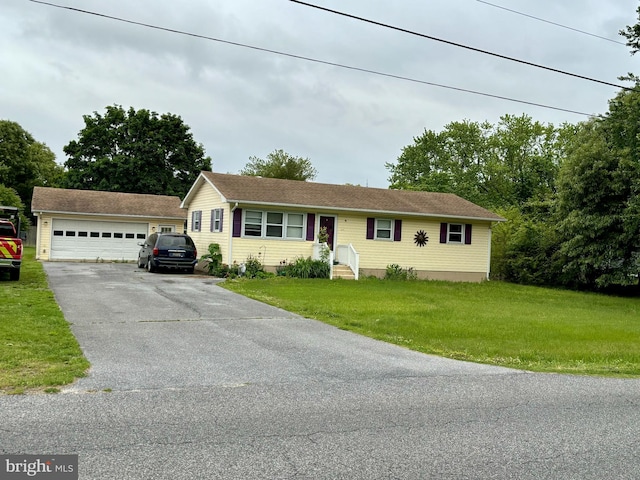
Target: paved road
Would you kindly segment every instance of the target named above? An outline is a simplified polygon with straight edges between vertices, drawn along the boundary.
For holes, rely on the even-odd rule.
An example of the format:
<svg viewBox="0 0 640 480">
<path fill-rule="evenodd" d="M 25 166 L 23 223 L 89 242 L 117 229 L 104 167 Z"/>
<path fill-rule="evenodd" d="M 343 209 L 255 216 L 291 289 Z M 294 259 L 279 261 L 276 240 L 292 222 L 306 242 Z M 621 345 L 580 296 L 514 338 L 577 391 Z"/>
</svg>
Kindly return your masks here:
<svg viewBox="0 0 640 480">
<path fill-rule="evenodd" d="M 64 313 L 93 366 L 90 375 L 56 395 L 0 396 L 0 453 L 79 453 L 81 479 L 249 479 L 253 478 L 402 479 L 635 479 L 640 478 L 640 383 L 636 381 L 535 374 L 447 360 L 410 351 L 345 332 L 236 295 L 220 288 L 208 277 L 148 273 L 126 264 L 45 264 L 49 280 Z"/>
</svg>

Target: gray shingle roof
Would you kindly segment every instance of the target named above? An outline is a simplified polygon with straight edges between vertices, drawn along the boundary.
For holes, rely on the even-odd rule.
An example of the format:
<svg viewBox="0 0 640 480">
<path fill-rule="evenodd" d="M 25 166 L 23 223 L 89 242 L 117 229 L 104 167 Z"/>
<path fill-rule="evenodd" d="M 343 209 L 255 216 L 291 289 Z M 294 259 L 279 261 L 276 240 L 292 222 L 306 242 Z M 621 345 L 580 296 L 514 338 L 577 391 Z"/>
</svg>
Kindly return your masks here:
<svg viewBox="0 0 640 480">
<path fill-rule="evenodd" d="M 228 202 L 289 206 L 298 206 L 324 208 L 331 210 L 341 210 L 389 213 L 502 221 L 502 217 L 454 194 L 385 189 L 266 178 L 215 173 L 206 171 L 201 175 L 216 187 Z"/>
<path fill-rule="evenodd" d="M 186 210 L 180 208 L 180 198 L 176 196 L 170 196 L 84 190 L 65 189 L 45 187 L 35 187 L 32 198 L 32 209 L 33 213 L 46 212 L 125 216 L 185 219 L 187 215 Z"/>
</svg>

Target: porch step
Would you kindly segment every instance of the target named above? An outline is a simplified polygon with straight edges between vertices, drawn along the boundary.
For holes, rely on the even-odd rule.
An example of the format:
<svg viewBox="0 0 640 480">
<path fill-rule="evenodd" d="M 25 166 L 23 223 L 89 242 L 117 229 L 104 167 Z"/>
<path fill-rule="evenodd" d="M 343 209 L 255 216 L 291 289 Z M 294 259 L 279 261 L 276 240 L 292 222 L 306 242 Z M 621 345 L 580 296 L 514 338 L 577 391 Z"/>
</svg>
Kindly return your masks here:
<svg viewBox="0 0 640 480">
<path fill-rule="evenodd" d="M 333 265 L 333 279 L 340 278 L 347 280 L 355 280 L 355 276 L 348 265 Z"/>
</svg>

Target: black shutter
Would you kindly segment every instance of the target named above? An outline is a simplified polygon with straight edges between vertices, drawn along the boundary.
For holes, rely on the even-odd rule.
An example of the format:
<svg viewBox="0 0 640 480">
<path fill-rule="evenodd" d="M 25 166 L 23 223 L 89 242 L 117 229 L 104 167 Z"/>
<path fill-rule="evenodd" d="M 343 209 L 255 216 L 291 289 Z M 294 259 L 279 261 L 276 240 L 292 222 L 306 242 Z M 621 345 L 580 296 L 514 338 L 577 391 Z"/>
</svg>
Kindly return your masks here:
<svg viewBox="0 0 640 480">
<path fill-rule="evenodd" d="M 315 223 L 315 214 L 313 213 L 309 213 L 308 212 L 307 217 L 306 242 L 307 241 L 313 241 L 314 239 Z"/>
<path fill-rule="evenodd" d="M 221 208 L 220 211 L 220 222 L 219 231 L 222 232 L 223 230 L 223 219 L 224 209 Z"/>
<path fill-rule="evenodd" d="M 465 227 L 465 244 L 469 245 L 470 243 L 471 245 L 472 237 L 472 225 L 470 224 L 466 224 Z"/>
<path fill-rule="evenodd" d="M 375 218 L 367 218 L 367 222 L 366 239 L 374 239 Z"/>
<path fill-rule="evenodd" d="M 240 237 L 241 235 L 242 219 L 242 209 L 240 208 L 236 208 L 233 212 L 233 231 L 232 236 L 235 237 Z"/>
<path fill-rule="evenodd" d="M 215 210 L 211 210 L 211 217 L 210 228 L 210 232 L 212 232 L 214 231 L 215 215 L 215 211 L 217 210 L 213 209 Z"/>
<path fill-rule="evenodd" d="M 447 243 L 447 238 L 448 224 L 443 222 L 440 227 L 440 243 Z"/>
<path fill-rule="evenodd" d="M 394 241 L 399 242 L 401 241 L 402 221 L 403 220 L 395 220 L 394 231 Z"/>
</svg>

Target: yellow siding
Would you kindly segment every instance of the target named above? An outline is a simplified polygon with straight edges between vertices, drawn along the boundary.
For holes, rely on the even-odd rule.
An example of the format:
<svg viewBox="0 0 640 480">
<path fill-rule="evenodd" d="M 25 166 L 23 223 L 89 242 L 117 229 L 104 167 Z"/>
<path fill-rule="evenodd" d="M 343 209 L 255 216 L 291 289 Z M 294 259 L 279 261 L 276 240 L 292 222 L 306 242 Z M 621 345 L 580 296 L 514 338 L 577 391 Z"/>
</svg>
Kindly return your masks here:
<svg viewBox="0 0 640 480">
<path fill-rule="evenodd" d="M 189 205 L 187 221 L 187 234 L 194 240 L 199 256 L 207 254 L 208 250 L 209 244 L 216 243 L 220 245 L 223 258 L 223 263 L 228 263 L 228 252 L 229 238 L 231 234 L 233 216 L 230 210 L 229 204 L 223 201 L 219 194 L 206 183 L 198 189 Z M 211 232 L 211 210 L 223 207 L 223 223 L 222 232 Z M 202 211 L 201 224 L 200 232 L 192 231 L 192 211 Z"/>
<path fill-rule="evenodd" d="M 353 244 L 360 257 L 360 269 L 385 269 L 387 265 L 394 263 L 406 268 L 412 266 L 415 270 L 451 272 L 486 272 L 488 263 L 489 222 L 449 221 L 453 223 L 469 223 L 473 225 L 471 245 L 439 244 L 440 220 L 408 218 L 402 219 L 402 230 L 401 243 L 388 240 L 366 240 L 367 216 L 341 215 L 338 219 L 338 244 Z M 414 236 L 418 230 L 424 230 L 430 239 L 425 247 L 418 247 L 414 242 Z"/>
<path fill-rule="evenodd" d="M 278 266 L 284 261 L 290 262 L 294 260 L 298 257 L 308 257 L 313 255 L 313 246 L 314 241 L 309 241 L 298 239 L 278 239 L 256 238 L 247 238 L 237 237 L 232 239 L 233 245 L 233 256 L 231 263 L 235 262 L 239 263 L 243 262 L 250 256 L 257 258 L 266 267 L 272 269 Z M 309 213 L 308 209 L 302 209 L 290 208 L 284 209 L 276 207 L 252 207 L 247 208 L 258 210 L 291 213 Z M 304 231 L 306 237 L 306 218 L 305 216 Z M 232 220 L 229 225 L 232 227 Z M 318 219 L 316 214 L 316 224 Z"/>
<path fill-rule="evenodd" d="M 336 216 L 336 245 L 352 244 L 359 254 L 360 268 L 366 272 L 383 273 L 389 264 L 398 264 L 404 268 L 411 267 L 423 277 L 437 278 L 480 279 L 486 276 L 488 265 L 490 230 L 490 222 L 449 219 L 436 219 L 409 217 L 378 217 L 402 220 L 402 238 L 400 242 L 388 240 L 366 240 L 367 217 L 372 215 L 298 209 L 239 205 L 239 208 L 267 211 L 315 213 L 314 242 L 317 235 L 320 215 Z M 243 262 L 250 256 L 257 257 L 264 266 L 272 269 L 284 261 L 292 261 L 297 257 L 307 257 L 313 254 L 313 241 L 258 238 L 232 238 L 233 220 L 232 206 L 222 200 L 219 194 L 209 184 L 204 184 L 194 195 L 189 207 L 187 232 L 194 239 L 200 255 L 205 254 L 210 243 L 220 243 L 224 263 Z M 471 223 L 473 227 L 471 245 L 443 244 L 439 242 L 441 221 L 453 223 Z M 210 233 L 211 209 L 224 208 L 223 233 Z M 198 210 L 202 211 L 202 232 L 191 232 L 191 213 Z M 424 230 L 430 238 L 425 247 L 418 247 L 414 242 L 414 236 L 418 230 Z"/>
<path fill-rule="evenodd" d="M 250 256 L 257 258 L 265 267 L 275 268 L 283 261 L 291 262 L 298 257 L 308 257 L 312 255 L 313 251 L 313 242 L 301 240 L 258 239 L 240 238 L 233 238 L 233 257 L 232 262 L 242 263 Z"/>
</svg>

